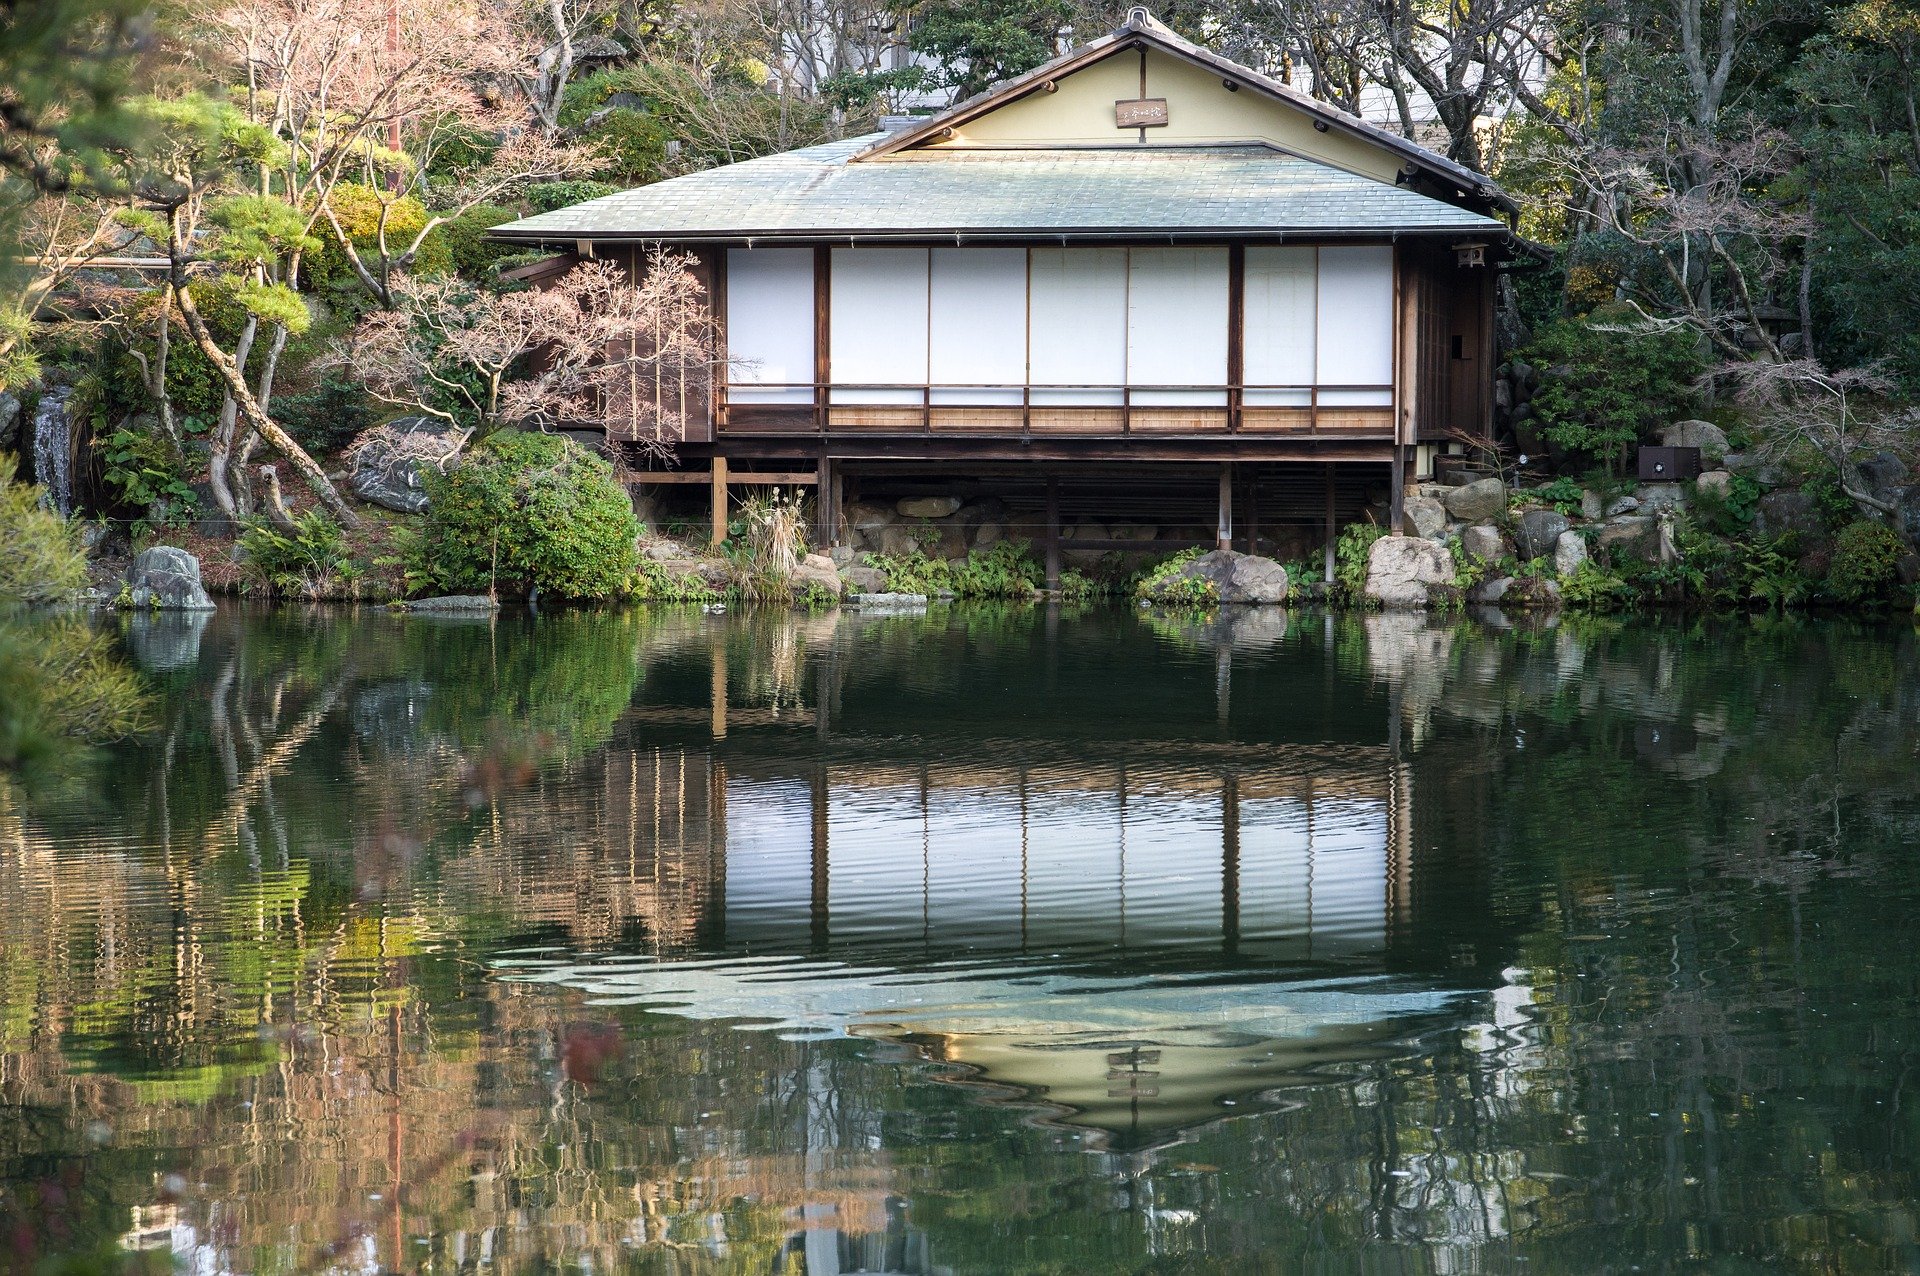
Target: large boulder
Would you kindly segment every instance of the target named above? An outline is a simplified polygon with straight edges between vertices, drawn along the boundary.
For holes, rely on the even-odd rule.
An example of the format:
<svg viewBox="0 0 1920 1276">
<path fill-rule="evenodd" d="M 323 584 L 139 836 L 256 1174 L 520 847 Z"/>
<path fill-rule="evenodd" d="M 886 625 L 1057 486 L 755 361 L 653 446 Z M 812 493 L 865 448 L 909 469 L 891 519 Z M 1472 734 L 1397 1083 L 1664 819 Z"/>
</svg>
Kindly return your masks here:
<svg viewBox="0 0 1920 1276">
<path fill-rule="evenodd" d="M 400 513 L 421 514 L 428 508 L 429 502 L 422 478 L 429 469 L 443 472 L 457 460 L 469 433 L 431 416 L 402 417 L 364 431 L 349 449 L 348 489 L 359 499 Z"/>
<path fill-rule="evenodd" d="M 1490 525 L 1482 524 L 1467 528 L 1462 534 L 1462 551 L 1469 561 L 1486 563 L 1496 561 L 1507 553 L 1506 541 L 1499 529 Z"/>
<path fill-rule="evenodd" d="M 1218 599 L 1222 604 L 1279 604 L 1287 600 L 1289 583 L 1284 567 L 1271 559 L 1227 550 L 1214 550 L 1188 561 L 1163 581 L 1160 589 L 1148 595 L 1151 601 L 1178 600 L 1181 596 L 1178 583 L 1197 579 L 1214 584 Z"/>
<path fill-rule="evenodd" d="M 886 574 L 879 569 L 862 565 L 852 565 L 840 568 L 839 575 L 848 593 L 863 595 L 877 595 L 887 592 L 888 583 Z"/>
<path fill-rule="evenodd" d="M 19 437 L 22 414 L 22 401 L 17 395 L 0 390 L 0 451 L 17 452 L 22 450 Z"/>
<path fill-rule="evenodd" d="M 947 517 L 959 511 L 963 504 L 960 498 L 948 496 L 904 498 L 896 502 L 895 509 L 900 517 L 914 519 L 935 519 Z"/>
<path fill-rule="evenodd" d="M 1910 543 L 1920 543 L 1920 483 L 1900 489 L 1895 496 L 1899 529 Z"/>
<path fill-rule="evenodd" d="M 1868 491 L 1882 500 L 1889 500 L 1895 496 L 1899 488 L 1909 480 L 1909 469 L 1903 460 L 1892 452 L 1880 450 L 1859 459 L 1856 468 Z M 0 422 L 4 422 L 4 405 L 0 405 Z"/>
<path fill-rule="evenodd" d="M 1688 419 L 1673 423 L 1659 432 L 1660 446 L 1700 448 L 1703 465 L 1710 468 L 1722 464 L 1729 449 L 1728 437 L 1718 426 L 1703 420 Z"/>
<path fill-rule="evenodd" d="M 796 566 L 791 576 L 791 584 L 797 594 L 815 588 L 837 600 L 843 593 L 844 587 L 840 571 L 829 556 L 819 554 L 807 554 Z"/>
<path fill-rule="evenodd" d="M 1448 521 L 1448 512 L 1440 500 L 1425 496 L 1417 496 L 1407 500 L 1404 504 L 1405 527 L 1410 528 L 1414 535 L 1425 538 L 1444 534 Z"/>
<path fill-rule="evenodd" d="M 1449 488 L 1442 500 L 1447 512 L 1454 520 L 1469 523 L 1479 523 L 1498 518 L 1506 509 L 1506 486 L 1497 476 L 1477 480 L 1462 486 Z"/>
<path fill-rule="evenodd" d="M 131 605 L 137 609 L 196 611 L 214 611 L 214 604 L 203 587 L 200 565 L 196 557 L 182 548 L 157 546 L 143 551 L 132 560 L 126 578 Z"/>
<path fill-rule="evenodd" d="M 1753 528 L 1762 537 L 1777 537 L 1790 533 L 1797 533 L 1803 536 L 1816 536 L 1825 531 L 1825 523 L 1813 496 L 1801 489 L 1787 488 L 1766 493 L 1757 503 Z"/>
<path fill-rule="evenodd" d="M 1365 590 L 1367 598 L 1389 608 L 1413 608 L 1428 606 L 1431 586 L 1452 586 L 1456 577 L 1451 556 L 1445 547 L 1425 538 L 1389 535 L 1376 540 L 1370 550 Z"/>
<path fill-rule="evenodd" d="M 1657 524 L 1653 518 L 1623 517 L 1610 522 L 1600 530 L 1596 541 L 1599 548 L 1614 558 L 1628 557 L 1647 562 L 1657 562 L 1659 555 L 1659 537 Z"/>
<path fill-rule="evenodd" d="M 1731 473 L 1725 470 L 1710 470 L 1701 474 L 1696 481 L 1696 493 L 1711 500 L 1726 502 L 1733 494 L 1732 481 L 1733 477 Z"/>
<path fill-rule="evenodd" d="M 881 530 L 894 522 L 897 516 L 891 506 L 856 501 L 848 503 L 843 510 L 843 516 L 855 544 L 870 547 L 878 547 Z"/>
<path fill-rule="evenodd" d="M 1578 572 L 1581 565 L 1588 561 L 1589 553 L 1585 538 L 1578 531 L 1568 530 L 1558 537 L 1555 544 L 1554 557 L 1555 574 L 1562 579 L 1570 578 Z"/>
<path fill-rule="evenodd" d="M 1536 508 L 1527 511 L 1520 516 L 1516 528 L 1517 553 L 1522 561 L 1529 561 L 1552 554 L 1561 535 L 1568 530 L 1571 520 L 1553 509 Z"/>
</svg>

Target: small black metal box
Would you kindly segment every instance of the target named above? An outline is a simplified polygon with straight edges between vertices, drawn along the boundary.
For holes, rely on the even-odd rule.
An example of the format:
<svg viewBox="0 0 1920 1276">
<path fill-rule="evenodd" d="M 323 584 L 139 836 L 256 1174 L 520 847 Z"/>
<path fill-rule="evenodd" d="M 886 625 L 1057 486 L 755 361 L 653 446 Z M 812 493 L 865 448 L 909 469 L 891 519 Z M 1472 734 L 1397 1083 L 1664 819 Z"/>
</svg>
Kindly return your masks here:
<svg viewBox="0 0 1920 1276">
<path fill-rule="evenodd" d="M 1678 482 L 1698 477 L 1701 470 L 1701 449 L 1694 447 L 1641 446 L 1638 450 L 1638 477 L 1643 482 Z"/>
</svg>

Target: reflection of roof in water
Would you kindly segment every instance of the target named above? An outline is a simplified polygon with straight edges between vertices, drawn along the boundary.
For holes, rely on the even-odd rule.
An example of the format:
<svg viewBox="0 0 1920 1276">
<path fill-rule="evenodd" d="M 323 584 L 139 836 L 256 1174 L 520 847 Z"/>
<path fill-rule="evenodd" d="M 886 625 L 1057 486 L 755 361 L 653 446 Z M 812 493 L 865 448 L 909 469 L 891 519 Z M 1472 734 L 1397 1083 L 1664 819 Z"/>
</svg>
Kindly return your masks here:
<svg viewBox="0 0 1920 1276">
<path fill-rule="evenodd" d="M 580 958 L 543 951 L 496 957 L 494 967 L 506 979 L 574 987 L 604 1005 L 629 1005 L 695 1019 L 740 1021 L 743 1026 L 800 1037 L 864 1037 L 903 1040 L 932 1060 L 964 1066 L 981 1081 L 1010 1088 L 1061 1111 L 1066 1122 L 1102 1130 L 1122 1145 L 1137 1146 L 1222 1115 L 1258 1092 L 1323 1080 L 1329 1069 L 1377 1057 L 1463 994 L 1379 977 L 1291 982 L 1202 974 L 1131 977 L 1059 973 L 1029 962 L 949 963 L 916 969 L 785 958 L 671 962 L 620 956 Z"/>
</svg>

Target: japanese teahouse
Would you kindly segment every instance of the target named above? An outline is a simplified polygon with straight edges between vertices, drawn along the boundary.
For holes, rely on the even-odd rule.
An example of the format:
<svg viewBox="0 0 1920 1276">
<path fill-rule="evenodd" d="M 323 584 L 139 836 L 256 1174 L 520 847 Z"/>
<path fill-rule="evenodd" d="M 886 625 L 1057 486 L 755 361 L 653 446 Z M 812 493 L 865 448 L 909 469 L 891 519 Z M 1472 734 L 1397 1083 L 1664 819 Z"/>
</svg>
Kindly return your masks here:
<svg viewBox="0 0 1920 1276">
<path fill-rule="evenodd" d="M 712 483 L 817 483 L 821 532 L 837 541 L 848 487 L 910 493 L 971 485 L 1044 508 L 1049 545 L 1056 544 L 1063 488 L 1081 510 L 1186 502 L 1186 522 L 1215 522 L 1220 545 L 1236 541 L 1234 515 L 1328 526 L 1376 500 L 1397 524 L 1404 481 L 1429 472 L 1436 457 L 1491 427 L 1494 271 L 1516 251 L 1513 200 L 1481 174 L 1182 39 L 1137 7 L 1119 29 L 946 111 L 888 131 L 722 166 L 499 226 L 496 239 L 639 266 L 655 245 L 691 252 L 713 304 L 726 362 L 710 396 L 680 414 L 671 472 L 656 466 L 643 481 Z M 639 441 L 631 424 L 607 422 L 609 442 Z"/>
</svg>

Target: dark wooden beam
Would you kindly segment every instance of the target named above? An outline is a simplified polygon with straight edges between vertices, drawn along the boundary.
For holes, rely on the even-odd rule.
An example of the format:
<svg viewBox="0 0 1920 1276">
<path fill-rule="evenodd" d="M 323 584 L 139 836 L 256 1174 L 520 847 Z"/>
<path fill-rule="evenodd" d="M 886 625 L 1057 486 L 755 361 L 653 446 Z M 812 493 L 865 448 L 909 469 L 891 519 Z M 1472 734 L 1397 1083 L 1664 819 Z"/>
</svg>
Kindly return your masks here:
<svg viewBox="0 0 1920 1276">
<path fill-rule="evenodd" d="M 1227 359 L 1228 407 L 1228 431 L 1238 431 L 1243 424 L 1244 380 L 1245 246 L 1237 243 L 1229 247 Z"/>
<path fill-rule="evenodd" d="M 822 245 L 815 247 L 813 256 L 814 276 L 814 414 L 815 430 L 823 435 L 826 431 L 829 395 L 827 389 L 831 377 L 830 320 L 831 294 L 831 248 Z"/>
<path fill-rule="evenodd" d="M 1220 466 L 1218 484 L 1218 518 L 1216 540 L 1218 549 L 1230 550 L 1232 546 L 1233 528 L 1233 471 L 1231 462 L 1223 462 Z"/>
<path fill-rule="evenodd" d="M 723 468 L 722 477 L 717 479 L 712 475 L 695 471 L 660 471 L 642 472 L 630 475 L 628 481 L 640 485 L 707 485 L 717 481 L 736 486 L 811 486 L 819 482 L 817 474 L 802 471 L 780 472 L 728 471 Z M 725 457 L 716 458 L 724 468 Z"/>
<path fill-rule="evenodd" d="M 712 544 L 719 545 L 726 539 L 728 518 L 728 498 L 727 494 L 728 464 L 726 456 L 715 456 L 710 474 L 711 534 Z"/>
<path fill-rule="evenodd" d="M 1054 590 L 1059 589 L 1061 570 L 1060 525 L 1060 512 L 1058 482 L 1057 478 L 1049 478 L 1046 486 L 1044 567 L 1045 575 L 1045 588 Z"/>
</svg>

